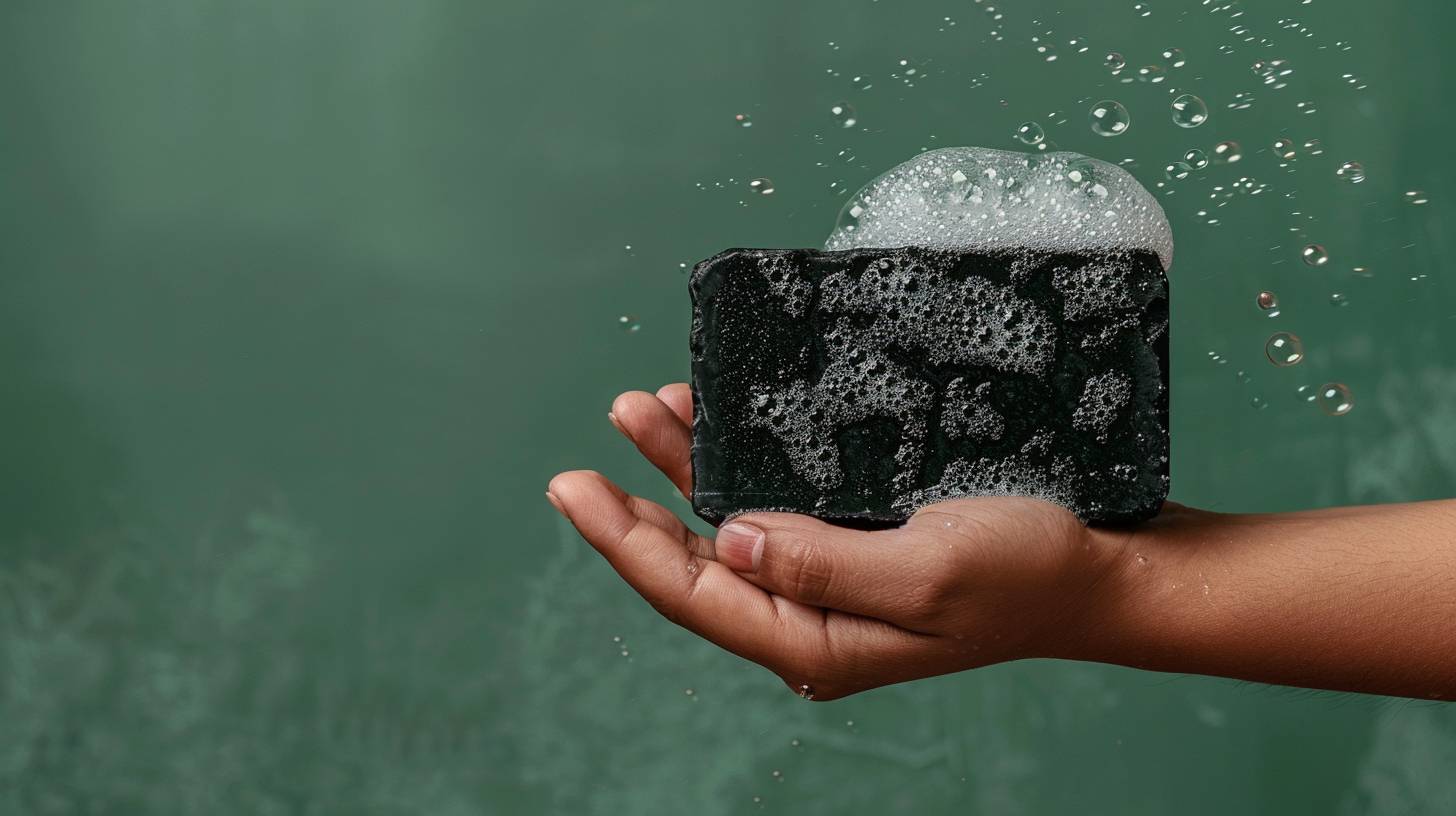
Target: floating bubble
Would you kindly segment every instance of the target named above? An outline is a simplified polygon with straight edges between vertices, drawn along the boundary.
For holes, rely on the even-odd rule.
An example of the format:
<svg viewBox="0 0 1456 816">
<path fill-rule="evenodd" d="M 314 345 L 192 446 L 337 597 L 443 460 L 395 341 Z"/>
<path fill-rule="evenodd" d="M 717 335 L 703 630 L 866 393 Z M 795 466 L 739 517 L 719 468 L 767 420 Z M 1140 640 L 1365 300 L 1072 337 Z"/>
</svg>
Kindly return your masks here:
<svg viewBox="0 0 1456 816">
<path fill-rule="evenodd" d="M 1280 138 L 1273 143 L 1272 147 L 1276 155 L 1283 160 L 1292 160 L 1296 157 L 1297 153 L 1296 147 L 1294 141 L 1288 138 Z"/>
<path fill-rule="evenodd" d="M 774 193 L 775 189 L 772 180 L 765 178 L 757 178 L 747 182 L 750 190 L 760 195 L 770 195 Z"/>
<path fill-rule="evenodd" d="M 1303 146 L 1308 155 L 1315 156 L 1322 155 L 1324 151 L 1320 139 L 1310 139 L 1305 142 Z"/>
<path fill-rule="evenodd" d="M 1165 71 L 1161 66 L 1155 65 L 1147 65 L 1138 69 L 1137 77 L 1139 81 L 1148 83 L 1157 84 L 1163 82 L 1165 78 Z"/>
<path fill-rule="evenodd" d="M 1348 183 L 1355 184 L 1362 183 L 1365 179 L 1365 172 L 1362 164 L 1354 161 L 1348 161 L 1342 163 L 1336 171 L 1337 178 Z"/>
<path fill-rule="evenodd" d="M 1317 400 L 1322 412 L 1332 416 L 1341 416 L 1349 413 L 1353 406 L 1353 397 L 1349 388 L 1342 383 L 1332 382 L 1321 386 L 1318 392 Z"/>
<path fill-rule="evenodd" d="M 854 108 L 847 102 L 841 102 L 831 106 L 830 111 L 835 122 L 842 128 L 852 128 L 856 123 L 856 113 Z"/>
<path fill-rule="evenodd" d="M 1428 204 L 1429 198 L 1425 192 L 1418 190 L 1412 190 L 1404 193 L 1403 198 L 1406 203 L 1418 206 Z"/>
<path fill-rule="evenodd" d="M 1133 6 L 1134 13 L 1142 17 L 1148 17 L 1152 13 L 1149 5 L 1145 3 L 1138 3 Z"/>
<path fill-rule="evenodd" d="M 1273 292 L 1267 291 L 1260 291 L 1256 298 L 1256 303 L 1258 308 L 1266 312 L 1272 312 L 1271 316 L 1278 313 L 1279 303 L 1277 297 Z"/>
<path fill-rule="evenodd" d="M 1332 306 L 1340 307 L 1348 305 L 1348 300 L 1345 294 L 1341 293 L 1331 293 L 1329 300 Z"/>
<path fill-rule="evenodd" d="M 619 327 L 624 331 L 630 333 L 635 333 L 639 331 L 641 327 L 641 323 L 637 317 L 632 315 L 621 315 L 617 320 Z"/>
<path fill-rule="evenodd" d="M 1316 113 L 1317 109 L 1312 101 L 1303 101 L 1296 103 L 1295 107 L 1297 112 L 1307 115 Z"/>
<path fill-rule="evenodd" d="M 1173 68 L 1180 68 L 1186 66 L 1186 60 L 1183 50 L 1176 48 L 1170 48 L 1162 52 L 1161 56 Z"/>
<path fill-rule="evenodd" d="M 1184 159 L 1194 170 L 1201 170 L 1207 167 L 1209 163 L 1207 156 L 1201 149 L 1189 149 L 1185 154 Z"/>
<path fill-rule="evenodd" d="M 1040 56 L 1047 62 L 1054 62 L 1058 59 L 1054 46 L 1050 43 L 1043 42 L 1036 45 L 1036 53 Z"/>
<path fill-rule="evenodd" d="M 1302 341 L 1294 334 L 1287 332 L 1275 332 L 1266 343 L 1266 356 L 1274 366 L 1284 367 L 1296 365 L 1303 360 L 1304 356 Z"/>
<path fill-rule="evenodd" d="M 1104 58 L 1103 65 L 1114 74 L 1119 73 L 1126 65 L 1126 60 L 1122 54 L 1117 52 L 1109 52 Z"/>
<path fill-rule="evenodd" d="M 1170 164 L 1165 167 L 1165 175 L 1168 180 L 1173 181 L 1180 181 L 1186 179 L 1191 173 L 1193 168 L 1186 162 L 1182 161 L 1178 161 Z"/>
<path fill-rule="evenodd" d="M 1287 77 L 1293 73 L 1293 69 L 1289 66 L 1287 61 L 1282 59 L 1272 59 L 1268 60 L 1259 60 L 1253 63 L 1251 68 L 1256 75 L 1260 76 L 1264 84 L 1273 88 L 1279 89 L 1287 86 Z"/>
<path fill-rule="evenodd" d="M 1296 396 L 1301 399 L 1307 402 L 1314 402 L 1318 397 L 1319 391 L 1316 387 L 1308 385 L 1302 385 L 1296 388 Z"/>
<path fill-rule="evenodd" d="M 1250 402 L 1251 407 L 1260 410 L 1267 408 L 1268 404 L 1264 398 L 1256 395 L 1256 396 L 1251 397 Z"/>
<path fill-rule="evenodd" d="M 1233 95 L 1232 101 L 1227 104 L 1227 108 L 1231 110 L 1246 110 L 1253 106 L 1255 99 L 1253 93 L 1243 92 L 1238 92 Z"/>
<path fill-rule="evenodd" d="M 1208 118 L 1207 106 L 1202 99 L 1195 95 L 1189 94 L 1182 94 L 1174 99 L 1171 104 L 1172 118 L 1174 123 L 1183 128 L 1194 128 L 1203 124 Z"/>
<path fill-rule="evenodd" d="M 1113 100 L 1103 100 L 1094 104 L 1089 111 L 1089 118 L 1092 130 L 1099 135 L 1106 137 L 1117 136 L 1127 131 L 1130 126 L 1130 114 L 1122 104 Z"/>
<path fill-rule="evenodd" d="M 1235 141 L 1225 141 L 1217 144 L 1214 148 L 1213 162 L 1219 164 L 1232 164 L 1242 160 L 1242 153 L 1240 144 Z"/>
<path fill-rule="evenodd" d="M 1025 122 L 1018 127 L 1015 134 L 1016 138 L 1024 144 L 1031 145 L 1037 145 L 1043 142 L 1045 138 L 1045 133 L 1042 127 L 1036 122 Z"/>
<path fill-rule="evenodd" d="M 1328 262 L 1329 258 L 1327 250 L 1321 244 L 1308 244 L 1301 251 L 1301 257 L 1306 264 L 1313 267 L 1323 266 Z"/>
<path fill-rule="evenodd" d="M 738 113 L 740 114 L 735 114 L 734 119 L 738 125 L 744 128 L 748 128 L 752 126 L 752 120 L 750 115 L 745 113 Z"/>
<path fill-rule="evenodd" d="M 1351 271 L 1357 276 L 1365 278 L 1370 278 L 1374 276 L 1373 271 L 1367 267 L 1361 266 L 1354 266 Z"/>
</svg>

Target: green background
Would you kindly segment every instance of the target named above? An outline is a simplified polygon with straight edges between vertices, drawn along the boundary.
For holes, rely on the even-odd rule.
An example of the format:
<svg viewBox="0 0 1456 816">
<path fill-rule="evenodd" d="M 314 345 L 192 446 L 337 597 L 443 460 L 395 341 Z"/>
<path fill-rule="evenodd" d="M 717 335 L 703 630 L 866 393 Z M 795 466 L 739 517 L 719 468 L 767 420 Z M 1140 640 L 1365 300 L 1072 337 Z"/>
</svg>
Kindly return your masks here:
<svg viewBox="0 0 1456 816">
<path fill-rule="evenodd" d="M 979 2 L 610 0 L 507 4 L 490 0 L 9 0 L 0 7 L 0 698 L 0 813 L 313 814 L 1450 813 L 1456 808 L 1456 708 L 1052 661 L 1024 662 L 808 705 L 774 678 L 658 619 L 546 505 L 541 490 L 556 470 L 588 466 L 686 512 L 603 417 L 615 393 L 685 378 L 688 304 L 681 266 L 729 246 L 817 246 L 849 191 L 923 148 L 968 144 L 1013 148 L 1016 125 L 1035 119 L 1058 147 L 1122 161 L 1150 187 L 1184 151 L 1235 138 L 1244 160 L 1204 170 L 1161 193 L 1178 242 L 1173 271 L 1173 498 L 1217 510 L 1267 510 L 1451 496 L 1456 489 L 1456 304 L 1449 276 L 1455 171 L 1449 5 L 1443 0 L 1212 3 L 1152 0 L 1144 18 L 1129 0 L 1006 0 L 999 24 Z M 1131 73 L 1173 46 L 1188 58 L 1163 84 L 1122 84 L 1101 66 L 1107 50 L 1125 53 Z M 1132 130 L 1109 140 L 1087 128 L 1090 103 L 1110 96 L 1128 105 Z M 1350 385 L 1355 410 L 1329 418 L 1295 392 L 1331 380 Z M 1174 87 L 1206 98 L 1212 118 L 1196 131 L 1173 126 L 1167 105 Z M 1273 368 L 1262 350 L 1274 329 L 1296 331 L 1308 354 L 1299 366 Z M 1249 67 L 1256 58 L 1289 60 L 1288 88 L 1266 87 Z M 1269 186 L 1262 195 L 1209 199 L 1244 175 Z M 1270 320 L 1253 306 L 1261 288 L 1278 293 L 1283 314 Z M 838 129 L 828 109 L 843 100 L 857 108 L 857 128 Z M 1345 185 L 1333 171 L 1344 160 L 1362 161 L 1369 179 Z M 1269 146 L 1283 136 L 1302 146 L 1282 169 Z M 1326 266 L 1303 265 L 1300 246 L 1328 246 Z M 748 192 L 753 177 L 773 178 L 773 196 Z M 1056 46 L 1055 63 L 1035 54 L 1032 36 Z"/>
</svg>

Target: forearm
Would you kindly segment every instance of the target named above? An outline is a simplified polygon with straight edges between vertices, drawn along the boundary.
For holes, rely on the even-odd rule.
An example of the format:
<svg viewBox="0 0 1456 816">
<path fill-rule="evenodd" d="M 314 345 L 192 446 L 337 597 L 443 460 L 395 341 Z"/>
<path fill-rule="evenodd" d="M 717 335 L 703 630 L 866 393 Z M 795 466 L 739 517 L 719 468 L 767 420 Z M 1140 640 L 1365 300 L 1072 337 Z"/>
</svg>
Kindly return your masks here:
<svg viewBox="0 0 1456 816">
<path fill-rule="evenodd" d="M 1274 515 L 1224 515 L 1177 508 L 1118 542 L 1116 563 L 1094 599 L 1085 629 L 1066 656 L 1162 671 L 1217 675 L 1262 682 L 1433 699 L 1456 700 L 1456 505 L 1456 501 L 1333 509 Z"/>
</svg>

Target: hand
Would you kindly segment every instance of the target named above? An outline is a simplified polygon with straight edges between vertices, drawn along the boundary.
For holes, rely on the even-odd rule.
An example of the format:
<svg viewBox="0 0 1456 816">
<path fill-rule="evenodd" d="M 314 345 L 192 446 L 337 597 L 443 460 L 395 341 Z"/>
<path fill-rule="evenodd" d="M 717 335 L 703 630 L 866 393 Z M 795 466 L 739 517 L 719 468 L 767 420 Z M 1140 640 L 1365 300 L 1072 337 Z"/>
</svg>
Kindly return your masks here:
<svg viewBox="0 0 1456 816">
<path fill-rule="evenodd" d="M 1080 656 L 1104 586 L 1124 561 L 1130 533 L 1086 528 L 1066 509 L 1040 500 L 1015 497 L 966 498 L 927 506 L 898 529 L 866 532 L 837 527 L 807 516 L 778 513 L 745 514 L 722 525 L 714 539 L 697 535 L 663 506 L 625 493 L 597 472 L 572 470 L 552 479 L 546 496 L 629 583 L 665 617 L 732 652 L 767 667 L 800 695 L 824 701 L 884 685 L 1027 657 Z M 652 393 L 630 392 L 618 397 L 609 416 L 619 430 L 686 495 L 691 495 L 691 394 L 681 382 Z"/>
</svg>

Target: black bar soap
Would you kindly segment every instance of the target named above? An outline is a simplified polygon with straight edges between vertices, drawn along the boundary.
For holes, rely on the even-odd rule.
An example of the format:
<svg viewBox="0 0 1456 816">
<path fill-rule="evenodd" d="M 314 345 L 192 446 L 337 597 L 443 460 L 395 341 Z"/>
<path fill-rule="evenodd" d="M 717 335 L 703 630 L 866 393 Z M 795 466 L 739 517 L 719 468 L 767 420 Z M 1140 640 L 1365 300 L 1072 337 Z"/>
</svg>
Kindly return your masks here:
<svg viewBox="0 0 1456 816">
<path fill-rule="evenodd" d="M 693 509 L 711 524 L 746 510 L 789 511 L 860 526 L 895 525 L 926 504 L 963 496 L 1026 494 L 1062 504 L 1086 522 L 1119 523 L 1143 520 L 1157 514 L 1168 490 L 1168 284 L 1159 256 L 1150 250 L 910 249 L 733 249 L 697 264 L 692 274 Z"/>
</svg>

